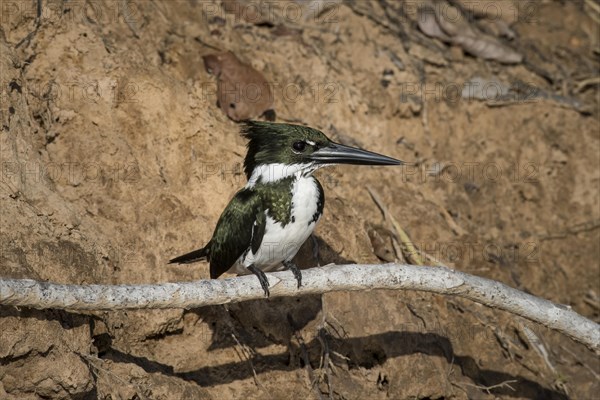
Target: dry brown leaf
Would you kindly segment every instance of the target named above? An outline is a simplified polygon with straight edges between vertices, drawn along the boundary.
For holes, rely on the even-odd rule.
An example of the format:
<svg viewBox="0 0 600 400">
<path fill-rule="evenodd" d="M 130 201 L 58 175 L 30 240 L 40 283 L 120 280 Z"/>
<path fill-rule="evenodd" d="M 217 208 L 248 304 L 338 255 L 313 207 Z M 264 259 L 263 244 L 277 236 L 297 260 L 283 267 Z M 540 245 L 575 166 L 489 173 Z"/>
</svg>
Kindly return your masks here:
<svg viewBox="0 0 600 400">
<path fill-rule="evenodd" d="M 204 56 L 203 58 L 207 72 L 216 76 L 218 81 L 217 94 L 219 106 L 228 117 L 235 121 L 246 120 L 257 117 L 270 110 L 273 104 L 273 95 L 269 83 L 262 74 L 249 65 L 242 63 L 231 51 Z"/>
<path fill-rule="evenodd" d="M 393 239 L 393 233 L 388 229 L 379 225 L 375 225 L 369 224 L 367 231 L 375 255 L 383 261 L 390 262 L 396 261 L 396 256 L 394 250 L 392 241 Z"/>
</svg>

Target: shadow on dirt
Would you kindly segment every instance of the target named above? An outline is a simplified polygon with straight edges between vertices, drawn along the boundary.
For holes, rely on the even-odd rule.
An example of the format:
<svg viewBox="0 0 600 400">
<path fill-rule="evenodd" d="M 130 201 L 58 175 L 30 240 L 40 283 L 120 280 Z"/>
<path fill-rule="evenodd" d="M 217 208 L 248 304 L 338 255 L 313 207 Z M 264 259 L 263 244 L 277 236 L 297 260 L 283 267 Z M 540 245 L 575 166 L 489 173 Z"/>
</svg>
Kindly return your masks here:
<svg viewBox="0 0 600 400">
<path fill-rule="evenodd" d="M 518 375 L 512 375 L 502 372 L 480 368 L 474 358 L 455 354 L 448 338 L 432 333 L 420 333 L 391 331 L 380 334 L 356 338 L 335 338 L 327 336 L 330 351 L 334 351 L 353 360 L 346 366 L 350 369 L 361 367 L 370 368 L 384 364 L 387 359 L 418 353 L 445 358 L 448 363 L 452 363 L 460 367 L 463 374 L 482 386 L 490 386 L 507 380 L 517 380 L 512 385 L 515 391 L 502 387 L 490 390 L 494 395 L 536 399 L 568 399 L 564 394 L 542 386 L 535 382 Z M 137 357 L 111 348 L 104 357 L 115 362 L 134 363 L 150 373 L 162 373 L 196 383 L 202 387 L 219 385 L 250 378 L 254 375 L 248 362 L 238 362 L 202 368 L 187 372 L 174 372 L 172 367 L 141 357 Z M 300 348 L 293 346 L 286 352 L 265 356 L 257 355 L 251 360 L 257 375 L 271 371 L 290 371 L 304 368 L 300 355 Z M 311 364 L 315 369 L 319 364 L 321 342 L 317 338 L 305 344 L 309 351 Z"/>
</svg>

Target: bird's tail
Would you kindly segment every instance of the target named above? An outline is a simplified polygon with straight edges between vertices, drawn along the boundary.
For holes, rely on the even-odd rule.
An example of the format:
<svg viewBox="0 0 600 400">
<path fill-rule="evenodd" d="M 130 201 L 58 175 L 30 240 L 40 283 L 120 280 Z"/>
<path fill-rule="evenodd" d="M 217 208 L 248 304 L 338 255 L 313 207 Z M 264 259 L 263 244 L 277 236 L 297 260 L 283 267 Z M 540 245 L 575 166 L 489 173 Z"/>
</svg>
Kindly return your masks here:
<svg viewBox="0 0 600 400">
<path fill-rule="evenodd" d="M 208 258 L 209 254 L 209 245 L 205 246 L 205 247 L 174 258 L 169 261 L 169 264 L 177 263 L 178 264 L 186 264 L 196 262 Z"/>
</svg>

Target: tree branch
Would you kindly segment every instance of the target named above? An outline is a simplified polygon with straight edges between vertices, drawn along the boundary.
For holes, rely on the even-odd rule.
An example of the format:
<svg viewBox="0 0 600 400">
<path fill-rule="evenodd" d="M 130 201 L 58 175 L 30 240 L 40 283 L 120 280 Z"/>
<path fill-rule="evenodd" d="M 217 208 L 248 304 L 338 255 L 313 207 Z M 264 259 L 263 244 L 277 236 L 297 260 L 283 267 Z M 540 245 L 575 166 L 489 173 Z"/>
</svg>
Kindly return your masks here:
<svg viewBox="0 0 600 400">
<path fill-rule="evenodd" d="M 490 307 L 504 310 L 558 331 L 598 353 L 600 349 L 600 325 L 579 315 L 567 307 L 527 294 L 498 282 L 441 267 L 426 267 L 391 263 L 382 265 L 341 265 L 303 270 L 303 286 L 297 290 L 297 283 L 290 271 L 285 271 L 268 274 L 271 297 L 288 297 L 347 290 L 351 291 L 381 289 L 416 290 L 463 297 Z M 0 279 L 0 305 L 22 306 L 40 309 L 50 308 L 76 310 L 104 310 L 158 308 L 191 308 L 264 298 L 264 292 L 255 276 L 243 276 L 229 279 L 147 285 L 68 285 L 29 280 Z"/>
</svg>

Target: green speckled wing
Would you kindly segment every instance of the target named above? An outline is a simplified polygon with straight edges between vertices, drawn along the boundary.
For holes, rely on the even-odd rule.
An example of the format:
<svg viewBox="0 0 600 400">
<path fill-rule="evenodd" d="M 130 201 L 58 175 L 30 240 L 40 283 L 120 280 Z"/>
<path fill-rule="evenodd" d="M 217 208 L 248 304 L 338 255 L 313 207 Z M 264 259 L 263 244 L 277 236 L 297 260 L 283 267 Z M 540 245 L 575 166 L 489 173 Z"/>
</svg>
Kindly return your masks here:
<svg viewBox="0 0 600 400">
<path fill-rule="evenodd" d="M 213 280 L 231 268 L 238 258 L 251 248 L 255 251 L 260 247 L 265 230 L 266 220 L 262 202 L 259 195 L 251 189 L 241 189 L 234 197 L 223 212 L 216 226 L 210 245 L 210 275 Z"/>
</svg>

